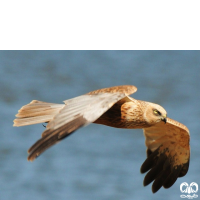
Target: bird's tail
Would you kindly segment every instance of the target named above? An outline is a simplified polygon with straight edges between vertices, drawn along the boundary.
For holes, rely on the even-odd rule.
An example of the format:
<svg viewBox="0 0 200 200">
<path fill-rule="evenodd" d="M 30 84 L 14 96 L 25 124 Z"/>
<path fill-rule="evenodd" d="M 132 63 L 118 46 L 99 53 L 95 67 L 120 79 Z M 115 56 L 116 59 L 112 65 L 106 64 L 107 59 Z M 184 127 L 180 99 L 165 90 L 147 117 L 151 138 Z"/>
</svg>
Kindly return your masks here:
<svg viewBox="0 0 200 200">
<path fill-rule="evenodd" d="M 20 109 L 16 115 L 17 118 L 14 121 L 13 127 L 14 126 L 22 126 L 40 123 L 48 122 L 52 120 L 55 115 L 59 113 L 59 111 L 66 105 L 64 104 L 59 104 L 42 102 L 42 101 L 33 100 L 28 104 L 24 106 Z"/>
</svg>

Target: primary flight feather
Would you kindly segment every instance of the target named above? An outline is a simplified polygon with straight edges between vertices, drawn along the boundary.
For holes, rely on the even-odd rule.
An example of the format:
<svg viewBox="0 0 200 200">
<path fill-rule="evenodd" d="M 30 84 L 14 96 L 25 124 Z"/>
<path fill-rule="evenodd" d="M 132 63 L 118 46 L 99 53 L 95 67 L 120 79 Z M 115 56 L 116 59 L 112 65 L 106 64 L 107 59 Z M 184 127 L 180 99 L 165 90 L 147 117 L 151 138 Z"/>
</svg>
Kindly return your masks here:
<svg viewBox="0 0 200 200">
<path fill-rule="evenodd" d="M 81 96 L 64 101 L 64 104 L 58 104 L 50 103 L 34 100 L 20 109 L 14 121 L 14 126 L 21 126 L 34 124 L 48 122 L 45 130 L 42 134 L 42 136 L 28 151 L 29 155 L 28 160 L 32 161 L 48 148 L 57 143 L 72 133 L 79 128 L 87 125 L 91 123 L 95 123 L 109 126 L 117 128 L 134 129 L 142 128 L 146 139 L 145 143 L 147 147 L 147 158 L 141 166 L 141 173 L 149 172 L 145 176 L 143 184 L 145 186 L 154 181 L 152 185 L 152 190 L 155 194 L 161 187 L 169 188 L 174 184 L 178 177 L 182 177 L 187 173 L 189 166 L 190 151 L 189 140 L 190 140 L 189 131 L 186 126 L 178 122 L 167 117 L 167 113 L 165 109 L 159 105 L 152 103 L 135 99 L 129 96 L 131 94 L 137 91 L 136 86 L 127 85 L 122 86 L 117 86 L 93 91 Z"/>
</svg>

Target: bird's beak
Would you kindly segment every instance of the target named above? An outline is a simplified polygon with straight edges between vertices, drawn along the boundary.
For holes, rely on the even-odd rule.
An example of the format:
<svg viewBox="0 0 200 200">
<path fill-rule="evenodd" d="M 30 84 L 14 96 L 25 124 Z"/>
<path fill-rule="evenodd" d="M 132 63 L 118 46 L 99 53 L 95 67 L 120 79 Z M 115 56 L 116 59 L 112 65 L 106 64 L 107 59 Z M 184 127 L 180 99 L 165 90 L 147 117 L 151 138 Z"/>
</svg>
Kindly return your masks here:
<svg viewBox="0 0 200 200">
<path fill-rule="evenodd" d="M 167 117 L 165 117 L 161 119 L 163 120 L 161 121 L 164 121 L 166 124 L 167 120 Z"/>
</svg>

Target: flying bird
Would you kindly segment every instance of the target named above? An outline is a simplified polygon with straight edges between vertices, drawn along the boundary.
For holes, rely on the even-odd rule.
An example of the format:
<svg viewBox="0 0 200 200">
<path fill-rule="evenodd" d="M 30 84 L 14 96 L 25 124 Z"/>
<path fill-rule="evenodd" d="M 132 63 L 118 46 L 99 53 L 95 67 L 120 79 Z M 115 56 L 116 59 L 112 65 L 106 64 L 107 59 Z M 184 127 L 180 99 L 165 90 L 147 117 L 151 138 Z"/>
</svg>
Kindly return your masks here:
<svg viewBox="0 0 200 200">
<path fill-rule="evenodd" d="M 153 193 L 157 192 L 162 186 L 165 188 L 170 188 L 176 181 L 178 177 L 185 176 L 189 168 L 190 148 L 189 142 L 190 138 L 188 127 L 174 120 L 167 117 L 167 113 L 164 108 L 157 104 L 135 99 L 129 96 L 131 94 L 137 92 L 137 87 L 130 85 L 124 85 L 122 86 L 118 86 L 96 90 L 80 96 L 64 101 L 64 104 L 49 103 L 35 100 L 24 106 L 19 110 L 13 126 L 22 126 L 47 122 L 46 130 L 42 133 L 42 137 L 32 145 L 28 151 L 28 160 L 32 161 L 48 148 L 65 138 L 78 129 L 91 123 L 101 124 L 117 128 L 134 129 L 143 129 L 145 139 L 145 143 L 147 147 L 147 158 L 142 165 L 140 171 L 144 173 L 148 172 L 145 177 L 143 183 L 145 187 L 153 181 L 152 188 Z"/>
</svg>

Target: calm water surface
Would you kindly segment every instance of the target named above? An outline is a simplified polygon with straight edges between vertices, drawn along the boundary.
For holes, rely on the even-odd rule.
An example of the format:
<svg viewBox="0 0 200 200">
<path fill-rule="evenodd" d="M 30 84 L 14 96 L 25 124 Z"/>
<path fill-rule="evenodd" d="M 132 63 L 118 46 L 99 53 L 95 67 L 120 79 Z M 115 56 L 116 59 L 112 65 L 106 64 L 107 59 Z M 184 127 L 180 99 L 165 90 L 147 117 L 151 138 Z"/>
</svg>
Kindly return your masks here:
<svg viewBox="0 0 200 200">
<path fill-rule="evenodd" d="M 63 199 L 76 200 L 101 200 L 164 199 L 180 199 L 181 193 L 179 187 L 182 182 L 196 182 L 200 185 L 200 168 L 199 155 L 200 149 L 199 140 L 200 98 L 200 51 L 195 51 L 0 51 L 0 132 L 1 136 L 0 145 L 0 199 L 7 200 L 13 199 L 18 200 L 45 200 Z M 189 172 L 185 177 L 181 178 L 168 190 L 162 188 L 155 194 L 151 194 L 151 185 L 143 187 L 144 174 L 140 174 L 140 166 L 146 158 L 144 140 L 142 130 L 129 130 L 117 129 L 93 124 L 78 131 L 68 138 L 47 151 L 32 163 L 27 161 L 27 150 L 41 135 L 44 129 L 41 124 L 18 128 L 12 126 L 14 117 L 20 107 L 34 99 L 51 102 L 59 103 L 65 100 L 88 92 L 96 89 L 124 84 L 132 84 L 138 87 L 138 91 L 132 97 L 160 104 L 168 111 L 168 116 L 183 123 L 189 128 L 191 136 L 191 156 Z"/>
</svg>

